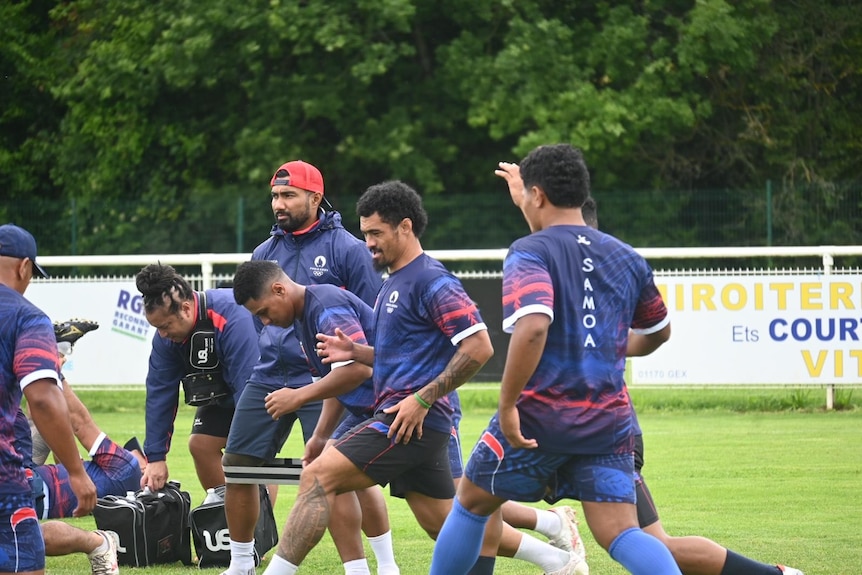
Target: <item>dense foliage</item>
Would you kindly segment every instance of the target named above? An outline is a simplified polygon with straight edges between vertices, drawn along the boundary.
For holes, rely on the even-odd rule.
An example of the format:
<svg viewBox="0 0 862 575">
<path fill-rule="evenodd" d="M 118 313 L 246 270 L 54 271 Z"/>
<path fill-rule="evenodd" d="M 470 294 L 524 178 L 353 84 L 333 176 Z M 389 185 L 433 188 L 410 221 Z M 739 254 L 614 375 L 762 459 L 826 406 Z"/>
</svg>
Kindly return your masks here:
<svg viewBox="0 0 862 575">
<path fill-rule="evenodd" d="M 860 243 L 862 159 L 862 12 L 852 0 L 631 0 L 615 2 L 528 0 L 314 2 L 309 0 L 175 0 L 24 0 L 0 3 L 0 83 L 0 219 L 14 219 L 35 229 L 45 253 L 68 254 L 71 228 L 76 253 L 199 252 L 209 229 L 242 226 L 237 197 L 260 204 L 259 220 L 268 228 L 267 183 L 273 169 L 286 160 L 300 157 L 321 166 L 335 204 L 351 201 L 368 185 L 387 178 L 402 179 L 453 207 L 450 217 L 432 219 L 434 236 L 445 237 L 465 226 L 490 233 L 489 245 L 506 246 L 511 206 L 493 170 L 498 160 L 516 160 L 537 144 L 570 141 L 585 151 L 600 204 L 603 190 L 617 199 L 607 220 L 635 245 L 697 245 L 729 239 L 765 219 L 764 183 L 773 182 L 775 244 Z M 498 194 L 501 208 L 459 213 L 457 205 Z M 709 192 L 720 213 L 703 212 L 696 200 L 701 189 Z M 233 251 L 230 241 L 213 251 Z M 257 228 L 250 246 L 265 232 Z M 353 209 L 340 205 L 348 220 Z"/>
</svg>

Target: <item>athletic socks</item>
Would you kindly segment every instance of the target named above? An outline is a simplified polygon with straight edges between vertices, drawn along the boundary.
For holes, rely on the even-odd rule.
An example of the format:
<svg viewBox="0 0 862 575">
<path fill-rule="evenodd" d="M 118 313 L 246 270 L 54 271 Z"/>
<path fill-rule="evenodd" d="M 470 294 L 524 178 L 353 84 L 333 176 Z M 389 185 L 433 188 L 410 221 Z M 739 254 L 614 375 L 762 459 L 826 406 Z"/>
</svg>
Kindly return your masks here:
<svg viewBox="0 0 862 575">
<path fill-rule="evenodd" d="M 96 532 L 101 536 L 102 542 L 98 546 L 88 553 L 88 556 L 98 554 L 107 551 L 110 545 L 107 534 L 101 531 Z"/>
<path fill-rule="evenodd" d="M 528 534 L 523 533 L 518 549 L 512 558 L 529 562 L 541 568 L 544 572 L 549 573 L 562 569 L 570 560 L 570 555 L 565 551 L 556 548 Z M 556 518 L 556 514 L 550 513 Z"/>
<path fill-rule="evenodd" d="M 622 532 L 614 539 L 608 550 L 611 557 L 622 565 L 633 575 L 682 575 L 668 548 L 657 539 L 637 528 L 632 527 Z"/>
<path fill-rule="evenodd" d="M 370 571 L 366 559 L 362 558 L 345 562 L 343 565 L 345 575 L 370 575 Z"/>
<path fill-rule="evenodd" d="M 476 562 L 470 570 L 467 575 L 493 575 L 495 564 L 495 557 L 479 556 Z"/>
<path fill-rule="evenodd" d="M 374 537 L 366 537 L 376 558 L 378 575 L 398 575 L 400 572 L 394 557 L 391 530 L 385 533 Z"/>
<path fill-rule="evenodd" d="M 246 542 L 240 542 L 230 539 L 229 541 L 231 558 L 229 567 L 226 573 L 247 573 L 249 569 L 255 569 L 254 550 L 254 541 Z"/>
<path fill-rule="evenodd" d="M 453 502 L 453 507 L 443 525 L 435 544 L 430 571 L 430 575 L 450 575 L 467 573 L 476 562 L 481 548 L 485 526 L 488 520 L 488 516 L 476 515 L 463 508 L 456 497 Z"/>
<path fill-rule="evenodd" d="M 780 575 L 781 572 L 778 567 L 761 563 L 735 553 L 728 549 L 726 559 L 720 575 Z"/>
<path fill-rule="evenodd" d="M 547 510 L 536 509 L 536 520 L 535 531 L 550 539 L 558 535 L 562 528 L 560 518 L 557 514 Z"/>
<path fill-rule="evenodd" d="M 272 556 L 269 564 L 262 575 L 296 575 L 299 566 L 294 565 L 276 554 Z"/>
</svg>

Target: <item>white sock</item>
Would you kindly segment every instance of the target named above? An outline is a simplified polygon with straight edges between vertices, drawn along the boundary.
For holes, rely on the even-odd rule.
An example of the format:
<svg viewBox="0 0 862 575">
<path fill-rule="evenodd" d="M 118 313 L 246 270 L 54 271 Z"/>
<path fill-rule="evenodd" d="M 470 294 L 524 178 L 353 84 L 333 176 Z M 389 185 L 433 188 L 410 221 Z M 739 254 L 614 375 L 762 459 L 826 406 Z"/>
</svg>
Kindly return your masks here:
<svg viewBox="0 0 862 575">
<path fill-rule="evenodd" d="M 522 537 L 521 542 L 516 553 L 514 554 L 514 558 L 526 561 L 535 564 L 541 568 L 546 572 L 552 572 L 563 568 L 569 561 L 570 557 L 568 552 L 556 548 L 525 533 Z"/>
<path fill-rule="evenodd" d="M 558 515 L 548 510 L 536 509 L 537 518 L 535 531 L 539 532 L 546 537 L 551 538 L 559 534 L 562 528 L 562 524 Z"/>
<path fill-rule="evenodd" d="M 100 532 L 99 534 L 102 539 L 102 541 L 98 546 L 88 553 L 88 556 L 91 556 L 97 553 L 103 552 L 107 550 L 109 546 L 108 540 L 106 535 Z"/>
<path fill-rule="evenodd" d="M 389 573 L 399 574 L 399 571 L 394 556 L 394 552 L 392 542 L 392 534 L 391 530 L 374 537 L 366 537 L 376 558 L 378 574 L 381 575 Z"/>
<path fill-rule="evenodd" d="M 343 563 L 345 575 L 370 575 L 370 571 L 365 557 L 360 559 L 353 560 Z"/>
<path fill-rule="evenodd" d="M 240 542 L 230 539 L 229 541 L 231 558 L 228 572 L 245 573 L 250 569 L 254 569 L 255 565 L 254 556 L 254 540 L 247 542 Z"/>
<path fill-rule="evenodd" d="M 295 575 L 299 567 L 295 565 L 277 555 L 272 556 L 269 564 L 262 575 Z"/>
</svg>

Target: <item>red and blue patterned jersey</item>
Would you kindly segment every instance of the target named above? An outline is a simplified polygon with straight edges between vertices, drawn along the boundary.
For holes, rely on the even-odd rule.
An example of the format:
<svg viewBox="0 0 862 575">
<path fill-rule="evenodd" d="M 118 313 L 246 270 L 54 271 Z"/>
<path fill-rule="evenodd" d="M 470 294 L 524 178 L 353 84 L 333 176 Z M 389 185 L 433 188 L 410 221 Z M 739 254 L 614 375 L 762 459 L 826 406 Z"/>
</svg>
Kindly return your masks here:
<svg viewBox="0 0 862 575">
<path fill-rule="evenodd" d="M 373 378 L 377 399 L 376 412 L 391 406 L 422 388 L 443 372 L 462 340 L 486 328 L 476 305 L 466 293 L 460 281 L 439 262 L 424 253 L 408 264 L 390 275 L 379 292 L 375 306 L 375 326 Z M 450 396 L 445 396 L 434 402 L 422 425 L 427 428 L 447 433 L 451 432 L 453 408 Z"/>
<path fill-rule="evenodd" d="M 343 227 L 341 214 L 335 211 L 327 211 L 310 229 L 291 233 L 273 225 L 270 237 L 254 249 L 251 260 L 275 260 L 292 280 L 302 285 L 329 284 L 344 288 L 357 295 L 370 306 L 382 282 L 381 277 L 373 268 L 371 254 L 363 242 Z M 277 389 L 285 386 L 294 388 L 309 384 L 312 379 L 308 364 L 293 332 L 294 327 L 282 328 L 271 325 L 263 326 L 257 317 L 255 323 L 259 334 L 260 358 L 251 375 L 251 381 Z"/>
<path fill-rule="evenodd" d="M 316 377 L 323 377 L 331 371 L 332 365 L 323 363 L 315 351 L 317 333 L 335 335 L 335 329 L 339 327 L 354 343 L 369 345 L 373 338 L 373 310 L 357 296 L 351 292 L 329 284 L 307 286 L 302 316 L 295 319 L 295 332 L 311 365 L 312 374 Z M 376 398 L 370 378 L 353 390 L 338 397 L 343 406 L 354 415 L 371 417 Z"/>
<path fill-rule="evenodd" d="M 22 457 L 23 467 L 30 469 L 39 476 L 44 496 L 41 504 L 37 505 L 37 511 L 41 513 L 40 519 L 71 517 L 79 502 L 73 490 L 67 468 L 62 464 L 48 464 L 36 466 L 32 459 L 32 440 L 29 421 L 23 411 L 19 409 L 14 423 L 15 437 L 15 447 Z M 97 488 L 97 498 L 109 495 L 120 495 L 139 489 L 142 473 L 137 460 L 134 455 L 103 435 L 101 440 L 91 451 L 92 460 L 84 462 L 84 469 Z"/>
<path fill-rule="evenodd" d="M 108 436 L 103 436 L 101 441 L 90 453 L 92 460 L 82 462 L 86 472 L 95 485 L 98 497 L 104 497 L 108 495 L 123 495 L 130 491 L 139 490 L 142 473 L 137 460 L 134 455 L 111 440 Z M 36 467 L 32 470 L 40 476 L 44 484 L 43 519 L 48 519 L 72 517 L 79 502 L 72 488 L 68 469 L 62 464 L 47 464 Z"/>
<path fill-rule="evenodd" d="M 653 280 L 652 270 L 645 260 L 629 246 L 613 237 L 586 226 L 553 226 L 513 242 L 504 264 L 503 295 L 503 329 L 511 334 L 519 318 L 535 313 L 547 314 L 552 320 L 541 360 L 517 401 L 523 436 L 536 439 L 542 450 L 569 453 L 605 453 L 632 450 L 633 412 L 623 377 L 629 328 L 645 333 L 661 330 L 668 322 L 667 310 Z"/>
<path fill-rule="evenodd" d="M 24 493 L 30 490 L 22 465 L 22 456 L 14 448 L 15 431 L 14 426 L 22 398 L 22 390 L 32 382 L 49 378 L 59 384 L 58 371 L 59 371 L 57 346 L 51 321 L 45 314 L 16 291 L 0 283 L 0 493 Z"/>
</svg>

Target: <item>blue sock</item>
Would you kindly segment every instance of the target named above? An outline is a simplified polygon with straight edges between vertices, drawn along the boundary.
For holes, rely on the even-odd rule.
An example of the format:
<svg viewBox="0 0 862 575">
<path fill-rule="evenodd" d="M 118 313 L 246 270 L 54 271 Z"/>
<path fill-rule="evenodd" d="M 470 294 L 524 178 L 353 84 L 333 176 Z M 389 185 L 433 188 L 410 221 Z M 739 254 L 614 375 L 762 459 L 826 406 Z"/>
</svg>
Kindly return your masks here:
<svg viewBox="0 0 862 575">
<path fill-rule="evenodd" d="M 637 528 L 630 528 L 619 534 L 609 546 L 609 553 L 614 560 L 618 562 L 634 575 L 682 575 L 680 570 L 666 546 L 657 539 Z"/>
<path fill-rule="evenodd" d="M 466 575 L 476 562 L 481 548 L 485 526 L 489 517 L 474 514 L 462 507 L 456 497 L 453 502 L 453 507 L 446 519 L 436 541 L 429 575 Z"/>
</svg>

